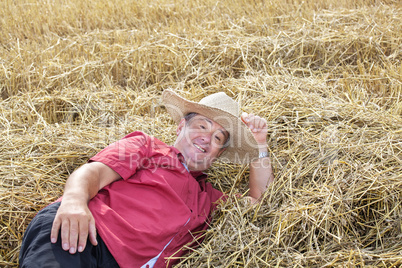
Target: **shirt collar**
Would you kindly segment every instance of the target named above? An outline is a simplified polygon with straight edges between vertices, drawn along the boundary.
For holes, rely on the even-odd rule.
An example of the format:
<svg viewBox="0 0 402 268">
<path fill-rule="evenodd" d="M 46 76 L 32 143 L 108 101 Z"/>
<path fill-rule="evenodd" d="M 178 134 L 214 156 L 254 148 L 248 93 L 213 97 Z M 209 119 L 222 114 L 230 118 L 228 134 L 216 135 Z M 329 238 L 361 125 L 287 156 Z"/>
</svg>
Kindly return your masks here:
<svg viewBox="0 0 402 268">
<path fill-rule="evenodd" d="M 189 171 L 187 165 L 185 165 L 185 161 L 183 156 L 179 150 L 173 146 L 170 146 L 173 151 L 177 156 L 179 160 L 190 174 L 197 180 L 205 179 L 207 175 L 204 172 L 200 171 Z"/>
</svg>

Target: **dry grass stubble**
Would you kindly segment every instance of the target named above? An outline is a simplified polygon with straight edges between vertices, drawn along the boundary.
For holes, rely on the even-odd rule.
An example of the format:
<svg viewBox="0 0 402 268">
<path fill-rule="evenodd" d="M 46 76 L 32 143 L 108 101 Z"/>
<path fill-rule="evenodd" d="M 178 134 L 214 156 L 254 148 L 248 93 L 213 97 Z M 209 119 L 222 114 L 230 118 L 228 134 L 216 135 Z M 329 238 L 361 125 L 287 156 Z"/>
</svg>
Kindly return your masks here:
<svg viewBox="0 0 402 268">
<path fill-rule="evenodd" d="M 246 192 L 248 172 L 246 167 L 219 163 L 209 170 L 210 178 L 217 188 L 230 194 L 231 201 L 221 206 L 201 246 L 184 257 L 179 267 L 342 267 L 347 266 L 396 267 L 402 264 L 402 196 L 401 133 L 402 49 L 401 8 L 396 1 L 269 1 L 113 1 L 5 1 L 0 4 L 0 85 L 2 101 L 0 107 L 1 152 L 0 201 L 0 266 L 16 267 L 20 243 L 25 228 L 37 211 L 61 195 L 64 183 L 70 173 L 103 147 L 133 130 L 141 130 L 171 144 L 175 126 L 159 103 L 161 90 L 172 87 L 185 97 L 197 101 L 207 94 L 222 90 L 239 101 L 245 111 L 265 116 L 269 122 L 269 142 L 276 179 L 259 205 L 249 208 L 234 194 Z"/>
</svg>

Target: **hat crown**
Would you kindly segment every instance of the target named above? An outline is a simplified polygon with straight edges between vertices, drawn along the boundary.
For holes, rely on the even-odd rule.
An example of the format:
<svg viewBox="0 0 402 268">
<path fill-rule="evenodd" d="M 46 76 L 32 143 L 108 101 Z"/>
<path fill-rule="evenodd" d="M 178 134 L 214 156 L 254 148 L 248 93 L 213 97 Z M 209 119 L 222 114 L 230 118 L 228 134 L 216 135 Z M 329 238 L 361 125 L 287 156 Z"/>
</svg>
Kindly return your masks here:
<svg viewBox="0 0 402 268">
<path fill-rule="evenodd" d="M 200 100 L 199 103 L 200 104 L 225 111 L 235 116 L 238 116 L 240 111 L 238 103 L 228 96 L 226 93 L 222 92 L 218 92 L 207 96 Z"/>
</svg>

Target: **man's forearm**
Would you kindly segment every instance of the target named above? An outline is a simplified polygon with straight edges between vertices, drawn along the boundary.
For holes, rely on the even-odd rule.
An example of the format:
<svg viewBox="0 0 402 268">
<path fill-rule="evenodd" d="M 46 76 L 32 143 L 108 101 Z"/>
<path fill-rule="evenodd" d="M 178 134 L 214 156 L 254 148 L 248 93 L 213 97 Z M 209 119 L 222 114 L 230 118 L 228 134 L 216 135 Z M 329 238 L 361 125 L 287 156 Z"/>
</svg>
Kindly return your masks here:
<svg viewBox="0 0 402 268">
<path fill-rule="evenodd" d="M 71 174 L 66 183 L 64 192 L 63 199 L 68 198 L 73 198 L 80 201 L 87 203 L 97 194 L 99 190 L 113 182 L 121 178 L 118 173 L 113 170 L 104 164 L 99 162 L 92 162 L 83 165 Z"/>
<path fill-rule="evenodd" d="M 90 199 L 96 195 L 100 188 L 100 180 L 99 171 L 95 168 L 89 164 L 85 164 L 72 173 L 68 179 L 66 183 L 64 192 L 63 199 L 74 199 L 77 203 L 77 201 L 85 203 L 88 203 Z"/>
<path fill-rule="evenodd" d="M 264 157 L 256 160 L 250 163 L 250 168 L 249 187 L 250 191 L 249 192 L 249 196 L 257 200 L 260 198 L 267 188 L 269 184 L 273 182 L 274 178 L 272 170 L 271 160 L 270 157 Z M 267 152 L 267 145 L 262 145 L 259 150 L 260 153 Z"/>
</svg>

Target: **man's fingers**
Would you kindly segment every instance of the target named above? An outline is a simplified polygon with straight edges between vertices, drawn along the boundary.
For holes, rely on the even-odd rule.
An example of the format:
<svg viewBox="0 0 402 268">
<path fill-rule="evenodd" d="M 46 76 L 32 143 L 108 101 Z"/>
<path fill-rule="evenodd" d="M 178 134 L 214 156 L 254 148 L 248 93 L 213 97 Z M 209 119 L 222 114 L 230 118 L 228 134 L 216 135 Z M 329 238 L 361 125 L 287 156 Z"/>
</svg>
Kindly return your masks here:
<svg viewBox="0 0 402 268">
<path fill-rule="evenodd" d="M 250 129 L 254 132 L 258 132 L 266 128 L 267 123 L 265 119 L 258 116 L 252 116 L 254 117 L 250 118 Z"/>
<path fill-rule="evenodd" d="M 78 222 L 75 220 L 71 220 L 73 221 L 70 221 L 69 241 L 69 250 L 70 254 L 75 254 L 77 249 L 77 245 L 79 229 Z"/>
<path fill-rule="evenodd" d="M 50 240 L 51 238 L 51 243 L 56 243 L 57 241 L 58 236 L 60 229 L 61 224 L 59 220 L 56 217 L 53 223 L 51 231 L 51 235 Z"/>
<path fill-rule="evenodd" d="M 63 250 L 67 251 L 70 249 L 69 238 L 69 229 L 70 225 L 69 220 L 63 220 L 61 226 L 61 243 Z"/>
<path fill-rule="evenodd" d="M 247 125 L 247 121 L 248 115 L 246 112 L 243 112 L 241 115 L 240 119 Z"/>
<path fill-rule="evenodd" d="M 90 222 L 89 223 L 89 238 L 92 245 L 96 246 L 98 243 L 96 238 L 97 236 L 95 222 L 93 218 L 92 218 Z"/>
<path fill-rule="evenodd" d="M 78 242 L 78 252 L 82 252 L 85 249 L 88 236 L 88 224 L 80 224 L 79 229 L 80 229 L 79 233 Z"/>
<path fill-rule="evenodd" d="M 256 124 L 256 128 L 259 130 L 264 129 L 266 127 L 267 123 L 265 119 L 260 117 L 257 118 L 259 119 L 255 121 L 257 121 Z"/>
<path fill-rule="evenodd" d="M 250 128 L 251 128 L 253 121 L 254 115 L 252 114 L 248 114 L 245 112 L 243 112 L 241 116 L 241 120 Z"/>
<path fill-rule="evenodd" d="M 259 119 L 261 118 L 258 116 L 253 115 L 255 114 L 249 114 L 248 119 L 248 125 L 251 131 L 254 132 L 258 131 Z"/>
</svg>

